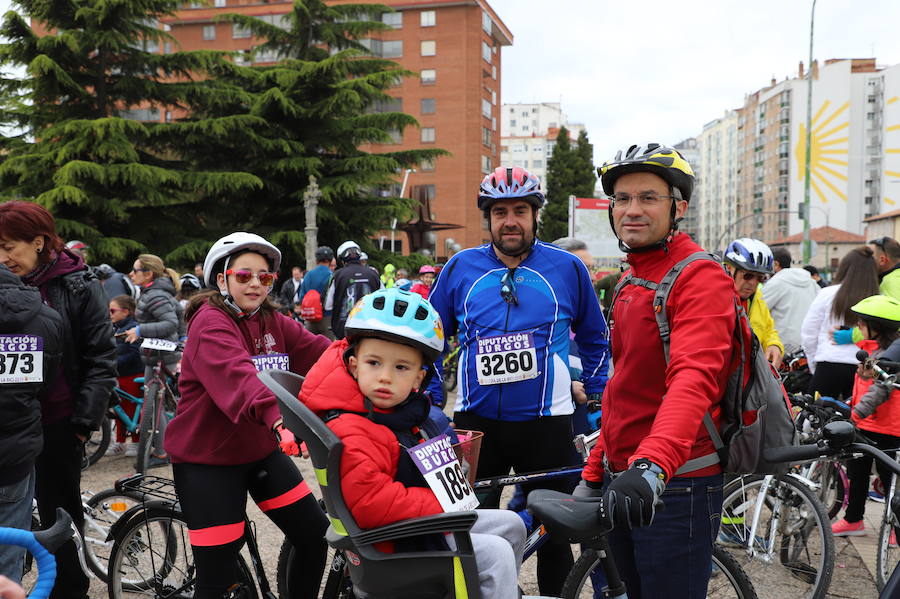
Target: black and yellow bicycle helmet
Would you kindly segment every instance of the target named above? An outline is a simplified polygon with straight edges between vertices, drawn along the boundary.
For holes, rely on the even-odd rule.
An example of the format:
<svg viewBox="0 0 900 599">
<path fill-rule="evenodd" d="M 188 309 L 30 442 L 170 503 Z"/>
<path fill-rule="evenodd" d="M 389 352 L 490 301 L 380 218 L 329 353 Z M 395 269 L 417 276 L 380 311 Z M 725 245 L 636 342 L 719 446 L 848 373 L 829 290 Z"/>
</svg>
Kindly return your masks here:
<svg viewBox="0 0 900 599">
<path fill-rule="evenodd" d="M 603 190 L 608 196 L 612 196 L 616 180 L 623 175 L 635 172 L 650 172 L 656 174 L 662 178 L 676 190 L 683 200 L 690 201 L 694 184 L 694 173 L 690 165 L 677 150 L 654 143 L 650 143 L 645 146 L 633 145 L 626 150 L 618 152 L 613 160 L 605 162 L 598 170 Z"/>
<path fill-rule="evenodd" d="M 900 301 L 888 296 L 882 295 L 876 295 L 865 298 L 851 307 L 851 311 L 860 316 L 861 320 L 873 321 L 894 329 L 900 329 Z"/>
<path fill-rule="evenodd" d="M 633 145 L 626 150 L 620 150 L 613 160 L 606 162 L 597 169 L 604 193 L 608 196 L 613 197 L 615 183 L 619 177 L 630 173 L 641 172 L 648 172 L 658 175 L 672 187 L 672 195 L 677 199 L 681 199 L 689 202 L 692 194 L 695 178 L 691 166 L 677 150 L 657 143 L 650 143 L 645 146 Z M 631 248 L 619 239 L 619 250 L 628 253 L 643 252 L 661 248 L 666 250 L 668 241 L 678 229 L 678 220 L 675 216 L 676 206 L 674 200 L 671 204 L 671 223 L 669 233 L 663 240 L 642 248 Z M 618 237 L 611 209 L 608 213 L 610 225 L 614 233 Z"/>
</svg>

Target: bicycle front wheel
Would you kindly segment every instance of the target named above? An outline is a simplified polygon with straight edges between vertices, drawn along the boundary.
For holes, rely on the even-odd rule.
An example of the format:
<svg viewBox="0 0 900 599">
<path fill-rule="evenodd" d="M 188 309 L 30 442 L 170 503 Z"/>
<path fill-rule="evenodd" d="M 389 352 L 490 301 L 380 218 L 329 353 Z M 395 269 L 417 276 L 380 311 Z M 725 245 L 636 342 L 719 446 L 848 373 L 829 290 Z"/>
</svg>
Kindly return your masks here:
<svg viewBox="0 0 900 599">
<path fill-rule="evenodd" d="M 713 549 L 710 578 L 706 596 L 710 599 L 758 599 L 753 587 L 748 577 L 737 562 L 726 552 L 716 545 Z M 595 549 L 584 549 L 565 580 L 562 593 L 562 599 L 593 599 L 601 596 L 601 589 L 596 588 L 592 574 L 600 565 L 599 557 Z"/>
<path fill-rule="evenodd" d="M 738 562 L 749 577 L 761 599 L 785 599 L 790 598 L 821 599 L 825 596 L 831 580 L 834 566 L 834 547 L 829 518 L 822 504 L 811 490 L 790 476 L 767 477 L 759 475 L 738 477 L 725 486 L 721 525 L 718 541 Z"/>
<path fill-rule="evenodd" d="M 887 502 L 885 507 L 887 517 L 882 519 L 876 550 L 876 584 L 879 591 L 883 590 L 900 560 L 900 548 L 897 544 L 897 537 L 900 533 L 900 527 L 890 512 L 890 502 Z"/>
</svg>

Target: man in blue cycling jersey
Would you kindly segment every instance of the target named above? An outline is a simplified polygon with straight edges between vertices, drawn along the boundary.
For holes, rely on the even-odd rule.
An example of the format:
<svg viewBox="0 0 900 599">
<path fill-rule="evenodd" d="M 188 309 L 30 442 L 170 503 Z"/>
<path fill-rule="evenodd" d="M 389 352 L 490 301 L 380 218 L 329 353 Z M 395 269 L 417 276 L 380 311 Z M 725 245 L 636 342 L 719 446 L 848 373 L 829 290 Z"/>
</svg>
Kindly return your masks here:
<svg viewBox="0 0 900 599">
<path fill-rule="evenodd" d="M 489 223 L 492 243 L 457 252 L 442 270 L 428 298 L 440 314 L 448 335 L 457 335 L 460 344 L 457 395 L 454 419 L 458 428 L 484 431 L 477 476 L 486 477 L 508 474 L 511 468 L 520 473 L 571 465 L 572 461 L 572 415 L 575 401 L 598 400 L 605 387 L 608 355 L 607 329 L 586 267 L 576 255 L 536 239 L 537 216 L 545 201 L 538 179 L 523 169 L 500 167 L 482 180 L 477 204 Z M 538 552 L 538 580 L 541 594 L 558 596 L 573 559 L 566 540 L 550 541 Z M 581 381 L 572 382 L 568 368 L 569 330 L 574 330 L 583 366 Z M 571 482 L 563 480 L 540 486 L 571 492 Z M 499 490 L 482 500 L 482 507 L 493 507 L 499 504 Z M 444 394 L 437 376 L 429 388 L 439 402 Z"/>
</svg>

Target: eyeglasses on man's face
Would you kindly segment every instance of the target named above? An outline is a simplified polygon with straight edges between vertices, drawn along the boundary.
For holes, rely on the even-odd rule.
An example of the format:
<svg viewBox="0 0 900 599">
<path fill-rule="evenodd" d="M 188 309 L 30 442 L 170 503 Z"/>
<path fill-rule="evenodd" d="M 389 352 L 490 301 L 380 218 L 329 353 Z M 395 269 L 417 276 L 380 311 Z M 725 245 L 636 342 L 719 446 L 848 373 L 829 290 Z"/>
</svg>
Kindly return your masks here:
<svg viewBox="0 0 900 599">
<path fill-rule="evenodd" d="M 660 204 L 663 200 L 672 199 L 679 199 L 671 195 L 661 195 L 651 192 L 637 194 L 619 193 L 614 194 L 611 199 L 611 206 L 613 209 L 618 208 L 624 209 L 631 205 L 632 201 L 636 201 L 640 205 L 647 208 L 655 207 Z"/>
</svg>

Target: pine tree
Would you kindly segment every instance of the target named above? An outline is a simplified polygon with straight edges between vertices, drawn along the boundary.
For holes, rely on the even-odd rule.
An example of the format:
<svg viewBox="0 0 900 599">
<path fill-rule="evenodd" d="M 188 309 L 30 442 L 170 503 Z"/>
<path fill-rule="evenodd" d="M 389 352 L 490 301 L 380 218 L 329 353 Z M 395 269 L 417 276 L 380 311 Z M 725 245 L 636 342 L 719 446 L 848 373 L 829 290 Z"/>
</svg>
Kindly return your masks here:
<svg viewBox="0 0 900 599">
<path fill-rule="evenodd" d="M 543 212 L 540 224 L 540 238 L 549 242 L 568 235 L 569 196 L 584 197 L 592 197 L 596 180 L 592 159 L 593 147 L 584 131 L 580 132 L 574 147 L 569 138 L 569 131 L 563 126 L 557 135 L 555 148 L 547 164 L 547 204 Z"/>
<path fill-rule="evenodd" d="M 226 19 L 250 30 L 259 43 L 250 55 L 279 59 L 277 63 L 244 69 L 225 69 L 217 75 L 216 84 L 240 88 L 252 96 L 251 102 L 212 103 L 194 115 L 198 119 L 252 116 L 266 123 L 258 138 L 246 139 L 242 137 L 209 139 L 205 134 L 194 135 L 195 122 L 180 123 L 191 146 L 190 159 L 202 169 L 244 169 L 264 182 L 261 188 L 227 200 L 227 211 L 216 210 L 221 220 L 214 224 L 226 231 L 239 226 L 265 234 L 287 251 L 287 260 L 299 260 L 303 253 L 305 218 L 302 197 L 310 174 L 315 176 L 323 194 L 317 213 L 319 243 L 335 247 L 350 238 L 367 247 L 369 235 L 384 227 L 395 217 L 401 220 L 409 217 L 411 202 L 388 193 L 400 170 L 447 153 L 438 149 L 375 152 L 360 150 L 368 144 L 391 143 L 391 133 L 418 126 L 414 118 L 400 112 L 379 112 L 392 97 L 386 92 L 401 77 L 411 75 L 392 61 L 372 56 L 362 40 L 386 28 L 377 18 L 391 8 L 369 4 L 326 5 L 322 0 L 296 0 L 280 26 L 242 15 L 226 15 Z"/>
<path fill-rule="evenodd" d="M 158 27 L 158 18 L 173 14 L 181 6 L 179 0 L 112 0 L 89 2 L 74 0 L 18 0 L 22 13 L 7 12 L 0 34 L 9 41 L 0 47 L 0 64 L 6 67 L 25 65 L 28 73 L 23 79 L 5 78 L 0 81 L 3 104 L 0 114 L 3 125 L 15 127 L 18 133 L 1 139 L 5 155 L 0 170 L 1 198 L 31 198 L 49 209 L 57 219 L 61 235 L 90 243 L 95 260 L 123 264 L 144 248 L 158 252 L 187 242 L 197 234 L 184 219 L 202 199 L 247 194 L 263 185 L 256 176 L 237 170 L 197 171 L 181 159 L 180 142 L 169 123 L 132 120 L 126 117 L 141 109 L 147 120 L 169 109 L 191 110 L 200 105 L 238 101 L 247 94 L 221 85 L 212 86 L 203 80 L 207 73 L 228 68 L 224 53 L 206 52 L 157 53 L 162 44 L 175 41 Z M 240 117 L 229 120 L 209 119 L 202 126 L 218 132 L 250 131 L 261 123 Z"/>
</svg>

